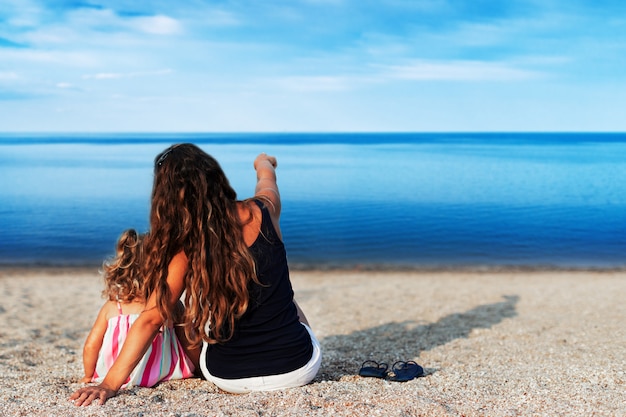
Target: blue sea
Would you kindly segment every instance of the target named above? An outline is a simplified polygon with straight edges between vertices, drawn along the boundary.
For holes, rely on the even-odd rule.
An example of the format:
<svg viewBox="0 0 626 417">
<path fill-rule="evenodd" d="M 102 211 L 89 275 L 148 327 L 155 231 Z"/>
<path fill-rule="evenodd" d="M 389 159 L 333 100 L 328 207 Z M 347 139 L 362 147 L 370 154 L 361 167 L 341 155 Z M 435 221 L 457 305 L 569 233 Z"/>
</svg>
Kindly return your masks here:
<svg viewBox="0 0 626 417">
<path fill-rule="evenodd" d="M 623 268 L 626 264 L 626 134 L 570 133 L 511 133 L 233 134 L 171 134 L 0 134 L 0 266 L 97 266 L 112 254 L 117 237 L 127 227 L 147 231 L 154 156 L 172 143 L 192 141 L 217 158 L 241 199 L 252 195 L 255 183 L 254 159 L 261 151 L 278 157 L 278 179 L 283 202 L 281 225 L 291 268 L 456 268 L 460 267 L 579 268 Z"/>
</svg>

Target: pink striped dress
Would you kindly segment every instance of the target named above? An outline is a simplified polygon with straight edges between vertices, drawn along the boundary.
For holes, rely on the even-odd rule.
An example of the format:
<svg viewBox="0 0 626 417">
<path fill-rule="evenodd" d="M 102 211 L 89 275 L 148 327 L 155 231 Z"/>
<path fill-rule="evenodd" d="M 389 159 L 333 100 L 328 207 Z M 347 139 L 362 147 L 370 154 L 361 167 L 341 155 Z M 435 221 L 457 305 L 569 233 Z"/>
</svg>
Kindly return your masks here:
<svg viewBox="0 0 626 417">
<path fill-rule="evenodd" d="M 186 355 L 172 327 L 164 326 L 153 341 L 145 354 L 122 387 L 129 387 L 136 386 L 151 387 L 162 381 L 185 378 L 193 376 L 194 366 Z M 120 304 L 118 303 L 119 315 L 108 320 L 108 325 L 99 354 L 92 382 L 101 383 L 118 356 L 131 326 L 140 314 L 123 314 Z"/>
</svg>

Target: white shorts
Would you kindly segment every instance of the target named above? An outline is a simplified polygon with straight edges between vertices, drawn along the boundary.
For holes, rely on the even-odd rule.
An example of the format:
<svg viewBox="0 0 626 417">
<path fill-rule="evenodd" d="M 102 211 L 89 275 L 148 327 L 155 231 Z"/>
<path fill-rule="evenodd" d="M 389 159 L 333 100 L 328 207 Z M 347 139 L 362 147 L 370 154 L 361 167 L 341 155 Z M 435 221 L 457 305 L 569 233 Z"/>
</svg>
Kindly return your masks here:
<svg viewBox="0 0 626 417">
<path fill-rule="evenodd" d="M 200 361 L 200 366 L 203 376 L 209 381 L 213 383 L 219 388 L 227 392 L 238 394 L 248 393 L 254 391 L 271 391 L 302 386 L 307 384 L 315 378 L 320 367 L 322 357 L 320 344 L 310 328 L 306 324 L 302 323 L 310 335 L 313 347 L 313 353 L 309 362 L 303 367 L 284 374 L 236 379 L 225 379 L 212 376 L 208 371 L 206 364 L 206 357 L 208 344 L 204 341 Z"/>
</svg>

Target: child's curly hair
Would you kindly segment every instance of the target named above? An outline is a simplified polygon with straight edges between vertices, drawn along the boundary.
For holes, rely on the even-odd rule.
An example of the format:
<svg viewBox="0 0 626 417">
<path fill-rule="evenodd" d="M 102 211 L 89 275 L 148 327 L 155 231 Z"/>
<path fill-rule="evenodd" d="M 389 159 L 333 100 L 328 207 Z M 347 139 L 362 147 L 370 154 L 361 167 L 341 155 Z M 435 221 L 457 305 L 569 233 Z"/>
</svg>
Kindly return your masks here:
<svg viewBox="0 0 626 417">
<path fill-rule="evenodd" d="M 104 262 L 103 269 L 105 288 L 102 293 L 103 297 L 107 298 L 111 301 L 130 302 L 137 299 L 143 299 L 143 294 L 144 280 L 141 271 L 141 263 L 143 256 L 143 242 L 145 235 L 139 233 L 134 229 L 128 229 L 123 232 L 118 240 L 116 247 L 116 256 Z"/>
</svg>

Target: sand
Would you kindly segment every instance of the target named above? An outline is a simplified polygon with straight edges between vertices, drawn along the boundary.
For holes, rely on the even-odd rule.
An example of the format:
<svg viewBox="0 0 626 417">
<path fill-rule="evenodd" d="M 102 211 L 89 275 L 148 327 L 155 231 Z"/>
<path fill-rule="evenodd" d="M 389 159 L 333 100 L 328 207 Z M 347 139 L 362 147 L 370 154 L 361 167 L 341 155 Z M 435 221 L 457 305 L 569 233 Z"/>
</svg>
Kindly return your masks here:
<svg viewBox="0 0 626 417">
<path fill-rule="evenodd" d="M 292 271 L 295 293 L 322 345 L 325 354 L 319 376 L 310 385 L 285 391 L 239 395 L 225 394 L 208 382 L 198 379 L 166 382 L 154 388 L 135 388 L 122 391 L 103 406 L 76 407 L 67 397 L 82 385 L 77 382 L 82 376 L 82 345 L 100 306 L 101 279 L 96 269 L 0 269 L 0 416 L 462 416 L 626 416 L 626 271 Z M 356 376 L 362 362 L 368 358 L 379 361 L 414 360 L 424 366 L 427 376 L 403 383 Z"/>
</svg>

